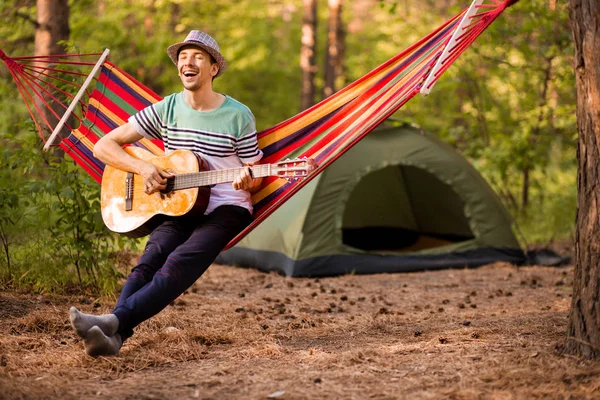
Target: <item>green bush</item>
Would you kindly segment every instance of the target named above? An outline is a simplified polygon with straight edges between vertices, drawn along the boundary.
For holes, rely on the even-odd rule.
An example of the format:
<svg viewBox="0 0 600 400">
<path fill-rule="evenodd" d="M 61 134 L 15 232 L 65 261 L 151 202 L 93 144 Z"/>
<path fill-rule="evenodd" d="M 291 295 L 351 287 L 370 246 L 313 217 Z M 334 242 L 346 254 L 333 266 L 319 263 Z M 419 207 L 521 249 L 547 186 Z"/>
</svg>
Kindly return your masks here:
<svg viewBox="0 0 600 400">
<path fill-rule="evenodd" d="M 100 186 L 82 169 L 71 160 L 62 156 L 59 151 L 47 153 L 41 151 L 42 144 L 32 131 L 20 136 L 0 132 L 0 141 L 5 145 L 0 160 L 0 239 L 3 253 L 0 257 L 0 276 L 3 284 L 40 291 L 62 291 L 72 288 L 106 294 L 113 292 L 121 274 L 117 268 L 117 255 L 120 250 L 135 247 L 135 243 L 116 236 L 106 229 L 100 216 Z"/>
</svg>

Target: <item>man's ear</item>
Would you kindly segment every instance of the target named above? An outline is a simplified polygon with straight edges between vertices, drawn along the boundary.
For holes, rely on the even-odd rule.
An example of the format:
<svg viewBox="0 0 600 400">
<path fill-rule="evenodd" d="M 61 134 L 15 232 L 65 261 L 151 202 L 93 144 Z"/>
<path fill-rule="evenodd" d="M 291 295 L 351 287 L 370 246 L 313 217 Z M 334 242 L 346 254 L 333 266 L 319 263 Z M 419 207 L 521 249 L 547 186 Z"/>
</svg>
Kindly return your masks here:
<svg viewBox="0 0 600 400">
<path fill-rule="evenodd" d="M 214 78 L 217 74 L 219 70 L 219 66 L 218 63 L 215 63 L 211 65 L 211 73 Z"/>
</svg>

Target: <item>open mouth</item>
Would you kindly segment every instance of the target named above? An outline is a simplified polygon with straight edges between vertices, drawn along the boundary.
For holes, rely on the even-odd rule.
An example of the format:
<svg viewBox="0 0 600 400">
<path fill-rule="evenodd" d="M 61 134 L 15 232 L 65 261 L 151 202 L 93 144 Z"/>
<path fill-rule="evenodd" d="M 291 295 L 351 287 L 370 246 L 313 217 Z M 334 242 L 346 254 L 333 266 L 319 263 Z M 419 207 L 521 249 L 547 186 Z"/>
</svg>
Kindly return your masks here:
<svg viewBox="0 0 600 400">
<path fill-rule="evenodd" d="M 197 75 L 199 73 L 191 71 L 187 71 L 182 74 L 186 77 L 193 77 Z"/>
</svg>

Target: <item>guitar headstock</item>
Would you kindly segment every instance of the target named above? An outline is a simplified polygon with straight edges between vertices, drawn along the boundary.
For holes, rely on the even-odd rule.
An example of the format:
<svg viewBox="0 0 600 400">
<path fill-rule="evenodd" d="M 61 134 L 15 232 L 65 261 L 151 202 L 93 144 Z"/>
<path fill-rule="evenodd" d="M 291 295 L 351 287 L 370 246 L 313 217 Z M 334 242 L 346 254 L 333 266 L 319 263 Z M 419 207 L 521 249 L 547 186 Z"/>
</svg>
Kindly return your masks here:
<svg viewBox="0 0 600 400">
<path fill-rule="evenodd" d="M 295 181 L 306 177 L 315 170 L 318 166 L 312 158 L 303 157 L 303 158 L 288 159 L 277 162 L 273 164 L 272 169 L 273 174 L 280 178 L 286 179 L 290 181 Z"/>
</svg>

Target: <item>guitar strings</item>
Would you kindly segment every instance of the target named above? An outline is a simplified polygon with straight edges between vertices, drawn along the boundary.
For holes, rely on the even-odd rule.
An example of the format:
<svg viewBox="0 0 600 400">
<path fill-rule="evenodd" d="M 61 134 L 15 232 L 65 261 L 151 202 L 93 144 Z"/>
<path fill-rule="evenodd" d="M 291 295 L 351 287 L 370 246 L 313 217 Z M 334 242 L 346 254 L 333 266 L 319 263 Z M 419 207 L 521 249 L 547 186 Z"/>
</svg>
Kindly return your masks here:
<svg viewBox="0 0 600 400">
<path fill-rule="evenodd" d="M 168 182 L 167 187 L 168 191 L 162 193 L 169 193 L 175 191 L 190 189 L 201 187 L 209 186 L 221 183 L 225 183 L 233 181 L 237 173 L 243 169 L 243 167 L 204 171 L 180 174 Z M 270 164 L 251 166 L 254 177 L 257 178 L 268 176 L 270 171 Z M 138 195 L 143 194 L 147 195 L 145 185 L 138 183 L 133 183 L 132 195 Z M 288 171 L 305 171 L 305 167 L 287 167 Z M 293 173 L 287 177 L 294 177 Z M 278 177 L 284 177 L 277 174 Z M 154 193 L 161 193 L 160 191 Z"/>
</svg>

